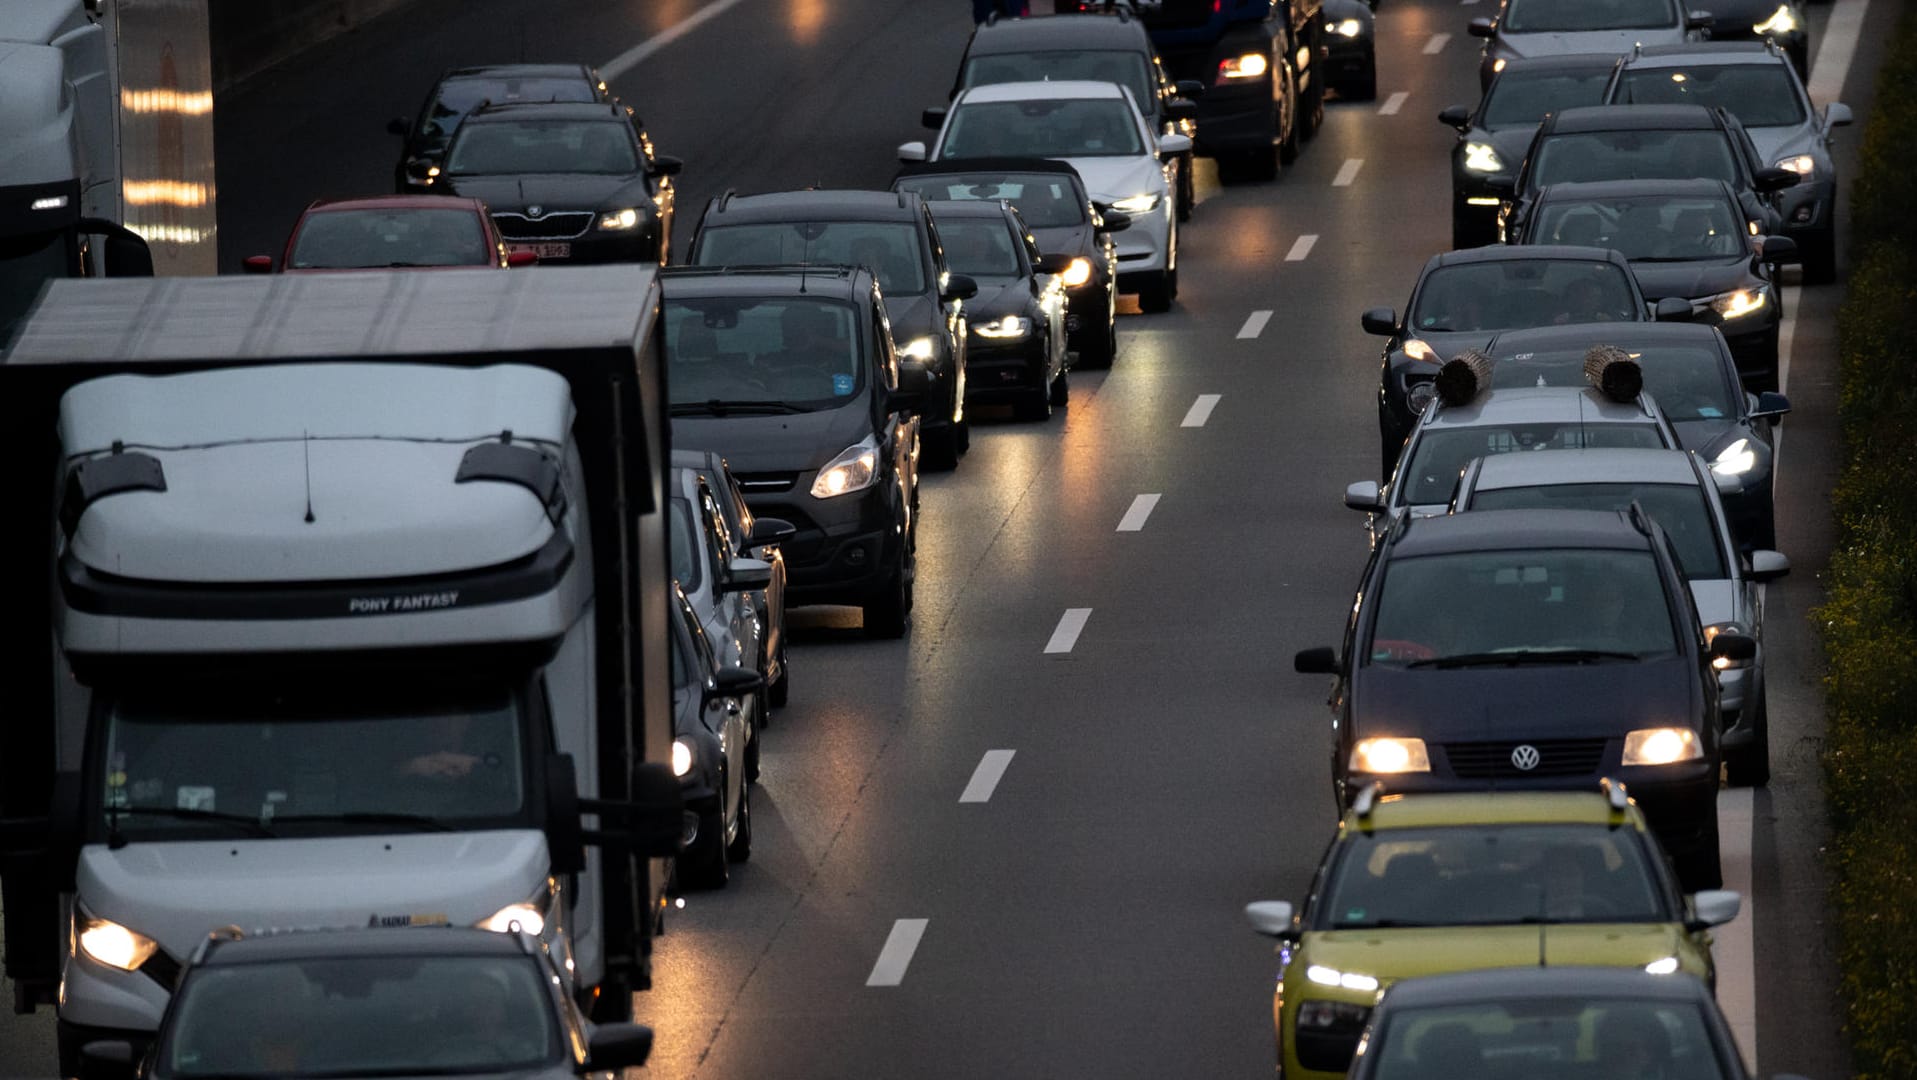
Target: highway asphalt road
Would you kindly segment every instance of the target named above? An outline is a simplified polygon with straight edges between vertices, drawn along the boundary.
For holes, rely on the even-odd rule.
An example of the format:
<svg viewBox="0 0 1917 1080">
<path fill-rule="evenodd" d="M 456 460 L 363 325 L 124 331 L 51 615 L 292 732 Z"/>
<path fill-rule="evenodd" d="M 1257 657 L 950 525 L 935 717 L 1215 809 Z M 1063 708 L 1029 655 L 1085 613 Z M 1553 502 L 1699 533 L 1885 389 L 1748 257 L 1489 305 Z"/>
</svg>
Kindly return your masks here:
<svg viewBox="0 0 1917 1080">
<path fill-rule="evenodd" d="M 1074 375 L 1071 408 L 1047 425 L 982 420 L 960 470 L 926 479 L 916 614 L 905 642 L 865 642 L 850 610 L 795 613 L 792 703 L 767 734 L 753 858 L 725 892 L 692 894 L 671 916 L 639 1014 L 659 1031 L 651 1074 L 672 1077 L 1204 1077 L 1261 1075 L 1271 1068 L 1272 949 L 1243 923 L 1246 900 L 1300 897 L 1334 825 L 1324 679 L 1291 674 L 1294 649 L 1336 641 L 1365 552 L 1361 519 L 1339 504 L 1344 483 L 1374 475 L 1377 341 L 1358 330 L 1362 308 L 1403 303 L 1418 267 L 1448 242 L 1448 130 L 1432 120 L 1443 105 L 1476 101 L 1473 0 L 1384 0 L 1379 16 L 1379 101 L 1331 105 L 1324 130 L 1277 183 L 1222 188 L 1201 164 L 1201 204 L 1183 236 L 1182 299 L 1169 315 L 1124 315 L 1114 369 Z M 413 112 L 440 67 L 463 62 L 620 58 L 613 88 L 643 114 L 661 151 L 682 157 L 680 248 L 705 200 L 724 187 L 883 186 L 922 106 L 942 102 L 968 28 L 963 0 L 419 0 L 399 13 L 234 89 L 217 102 L 223 267 L 277 247 L 307 200 L 387 190 L 396 147 L 385 120 Z M 1765 792 L 1728 794 L 1727 876 L 1752 883 L 1751 914 L 1725 931 L 1723 997 L 1765 1071 L 1846 1076 L 1818 857 L 1823 825 L 1816 760 L 1822 726 L 1811 610 L 1830 539 L 1827 493 L 1836 465 L 1833 315 L 1843 286 L 1805 288 L 1797 298 L 1777 519 L 1796 572 L 1769 593 L 1775 780 Z M 1892 3 L 1839 0 L 1815 9 L 1816 43 L 1835 27 L 1813 78 L 1864 114 Z M 0 1075 L 51 1075 L 50 1022 L 0 1019 Z M 1855 128 L 1839 156 L 1854 165 Z"/>
</svg>

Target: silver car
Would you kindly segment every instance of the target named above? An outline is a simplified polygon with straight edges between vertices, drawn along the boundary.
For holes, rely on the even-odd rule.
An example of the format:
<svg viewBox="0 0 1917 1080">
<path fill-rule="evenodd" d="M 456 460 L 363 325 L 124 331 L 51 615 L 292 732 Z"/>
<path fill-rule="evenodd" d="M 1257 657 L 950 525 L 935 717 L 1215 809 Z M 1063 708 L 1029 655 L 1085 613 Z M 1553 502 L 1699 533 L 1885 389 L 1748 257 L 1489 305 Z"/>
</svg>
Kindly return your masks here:
<svg viewBox="0 0 1917 1080">
<path fill-rule="evenodd" d="M 1777 551 L 1757 550 L 1742 557 L 1735 546 L 1712 472 L 1695 454 L 1679 450 L 1598 449 L 1502 455 L 1473 462 L 1463 470 L 1452 511 L 1551 508 L 1607 510 L 1638 504 L 1667 532 L 1688 584 L 1706 640 L 1722 633 L 1746 635 L 1760 642 L 1757 654 L 1749 661 L 1713 660 L 1719 682 L 1722 743 L 1730 783 L 1762 787 L 1769 778 L 1768 727 L 1764 677 L 1762 584 L 1788 573 L 1789 561 Z"/>
<path fill-rule="evenodd" d="M 784 708 L 789 696 L 789 669 L 787 661 L 785 622 L 787 569 L 781 545 L 796 534 L 795 526 L 783 519 L 754 516 L 726 460 L 714 451 L 674 450 L 673 465 L 694 469 L 704 480 L 715 504 L 733 556 L 767 561 L 772 571 L 767 587 L 749 592 L 763 625 L 761 662 L 751 669 L 761 672 L 766 682 L 768 703 L 773 708 Z"/>
<path fill-rule="evenodd" d="M 766 561 L 737 555 L 709 485 L 697 470 L 680 463 L 676 453 L 667 493 L 671 571 L 696 616 L 719 668 L 738 668 L 764 676 L 765 624 L 750 594 L 769 587 L 772 567 Z M 759 770 L 757 740 L 768 706 L 763 688 L 752 694 L 745 705 L 748 716 L 745 779 L 756 780 Z"/>
</svg>

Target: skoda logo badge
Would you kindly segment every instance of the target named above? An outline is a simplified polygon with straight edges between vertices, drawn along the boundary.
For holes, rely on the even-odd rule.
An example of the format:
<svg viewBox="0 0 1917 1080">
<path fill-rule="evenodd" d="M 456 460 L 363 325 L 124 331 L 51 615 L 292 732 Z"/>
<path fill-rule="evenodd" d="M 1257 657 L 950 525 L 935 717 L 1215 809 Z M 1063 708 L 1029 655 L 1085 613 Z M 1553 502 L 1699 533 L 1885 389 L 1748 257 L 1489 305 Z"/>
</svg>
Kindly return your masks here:
<svg viewBox="0 0 1917 1080">
<path fill-rule="evenodd" d="M 1540 763 L 1541 755 L 1535 746 L 1528 744 L 1521 744 L 1514 749 L 1511 754 L 1511 762 L 1516 769 L 1527 772 L 1536 768 Z"/>
<path fill-rule="evenodd" d="M 536 219 L 542 217 L 544 213 L 544 207 L 539 204 L 532 204 L 527 207 L 529 217 Z"/>
</svg>

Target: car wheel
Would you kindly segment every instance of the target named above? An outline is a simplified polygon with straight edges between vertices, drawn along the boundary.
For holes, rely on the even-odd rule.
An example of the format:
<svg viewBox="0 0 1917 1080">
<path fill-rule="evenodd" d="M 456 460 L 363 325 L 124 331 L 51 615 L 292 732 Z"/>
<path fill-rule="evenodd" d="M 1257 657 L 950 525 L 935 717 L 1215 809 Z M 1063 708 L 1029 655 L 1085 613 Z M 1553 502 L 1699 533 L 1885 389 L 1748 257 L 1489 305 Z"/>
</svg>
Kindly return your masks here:
<svg viewBox="0 0 1917 1080">
<path fill-rule="evenodd" d="M 1175 298 L 1177 281 L 1175 269 L 1162 271 L 1140 289 L 1138 297 L 1141 310 L 1146 313 L 1161 313 L 1169 311 Z"/>
<path fill-rule="evenodd" d="M 720 807 L 699 816 L 697 835 L 692 846 L 678 856 L 677 872 L 682 883 L 689 889 L 719 889 L 725 887 L 729 879 L 729 873 L 725 850 L 723 794 Z M 719 791 L 725 791 L 725 778 L 721 773 Z"/>
<path fill-rule="evenodd" d="M 1067 372 L 1061 370 L 1057 377 L 1053 380 L 1049 388 L 1050 404 L 1055 408 L 1062 408 L 1068 406 L 1070 393 Z"/>
<path fill-rule="evenodd" d="M 1735 787 L 1765 787 L 1770 779 L 1770 759 L 1768 739 L 1767 697 L 1759 697 L 1753 718 L 1754 738 L 1751 744 L 1727 756 L 1726 769 L 1728 783 Z"/>
<path fill-rule="evenodd" d="M 955 425 L 956 431 L 956 446 L 957 454 L 961 456 L 969 452 L 971 427 L 968 420 L 959 422 Z"/>
<path fill-rule="evenodd" d="M 725 847 L 724 854 L 725 861 L 729 863 L 742 863 L 749 860 L 752 848 L 751 791 L 750 786 L 742 786 L 737 814 L 737 828 L 732 843 Z"/>
<path fill-rule="evenodd" d="M 1102 305 L 1104 316 L 1100 323 L 1084 328 L 1077 350 L 1077 361 L 1075 366 L 1086 368 L 1106 368 L 1110 366 L 1116 351 L 1115 321 L 1109 314 L 1110 304 Z"/>
<path fill-rule="evenodd" d="M 866 636 L 874 638 L 897 639 L 906 634 L 912 599 L 912 588 L 907 557 L 902 549 L 897 566 L 876 595 L 863 606 L 863 622 Z"/>
<path fill-rule="evenodd" d="M 927 467 L 936 470 L 950 470 L 956 468 L 960 454 L 958 426 L 949 424 L 937 429 L 923 432 L 921 436 L 922 463 Z"/>
<path fill-rule="evenodd" d="M 1696 850 L 1692 852 L 1679 869 L 1679 875 L 1683 891 L 1689 893 L 1701 890 L 1722 888 L 1719 823 L 1713 808 L 1708 826 L 1707 836 Z"/>
<path fill-rule="evenodd" d="M 1828 284 L 1836 280 L 1835 232 L 1833 226 L 1826 235 L 1804 246 L 1801 265 L 1802 278 L 1805 284 Z"/>
<path fill-rule="evenodd" d="M 789 698 L 789 663 L 785 646 L 782 639 L 779 651 L 779 665 L 780 677 L 768 690 L 768 702 L 772 708 L 782 708 L 787 705 Z M 769 724 L 770 717 L 768 712 L 767 720 Z"/>
<path fill-rule="evenodd" d="M 1375 65 L 1374 60 L 1374 66 L 1367 70 L 1363 77 L 1352 84 L 1351 93 L 1347 96 L 1353 101 L 1368 101 L 1375 100 L 1377 84 Z"/>
<path fill-rule="evenodd" d="M 745 768 L 747 783 L 757 783 L 760 778 L 760 746 L 763 735 L 764 719 L 768 711 L 768 695 L 762 691 L 754 700 L 755 716 L 747 747 Z"/>
<path fill-rule="evenodd" d="M 1026 392 L 1014 405 L 1014 415 L 1016 419 L 1026 422 L 1044 422 L 1052 417 L 1052 394 L 1049 384 Z"/>
</svg>

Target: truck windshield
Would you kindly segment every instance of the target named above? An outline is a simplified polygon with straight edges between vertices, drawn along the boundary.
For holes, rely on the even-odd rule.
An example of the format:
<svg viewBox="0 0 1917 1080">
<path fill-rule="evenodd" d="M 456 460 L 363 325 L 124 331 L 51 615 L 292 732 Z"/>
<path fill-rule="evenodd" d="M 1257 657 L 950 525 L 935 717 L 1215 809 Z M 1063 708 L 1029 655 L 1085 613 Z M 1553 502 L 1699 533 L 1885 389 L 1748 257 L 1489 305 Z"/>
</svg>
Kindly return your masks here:
<svg viewBox="0 0 1917 1080">
<path fill-rule="evenodd" d="M 424 826 L 511 824 L 523 814 L 526 770 L 521 698 L 508 687 L 395 689 L 389 683 L 330 689 L 305 686 L 228 690 L 206 685 L 191 692 L 130 692 L 106 703 L 100 776 L 107 831 L 129 837 L 193 838 L 232 833 L 305 835 L 392 827 L 414 817 Z"/>
<path fill-rule="evenodd" d="M 47 280 L 70 275 L 68 237 L 62 232 L 32 234 L 27 236 L 0 238 L 0 349 L 4 349 L 38 296 L 41 287 Z"/>
<path fill-rule="evenodd" d="M 703 406 L 709 403 L 749 414 L 754 405 L 780 404 L 790 411 L 829 409 L 844 405 L 865 385 L 855 310 L 847 304 L 801 298 L 759 298 L 730 296 L 669 301 L 664 305 L 670 397 L 673 406 Z M 697 588 L 697 578 L 682 581 L 686 588 Z"/>
</svg>

